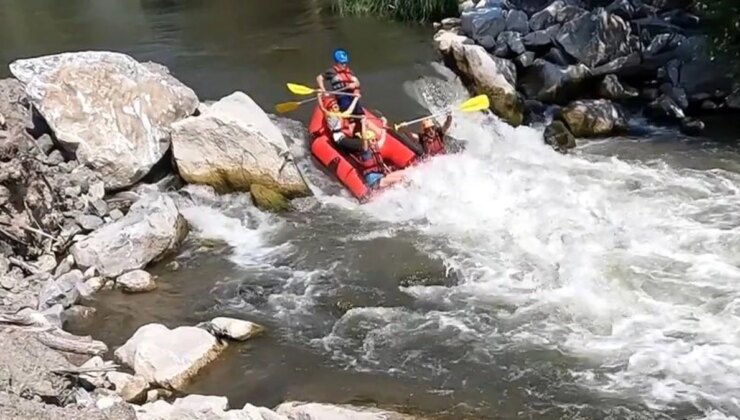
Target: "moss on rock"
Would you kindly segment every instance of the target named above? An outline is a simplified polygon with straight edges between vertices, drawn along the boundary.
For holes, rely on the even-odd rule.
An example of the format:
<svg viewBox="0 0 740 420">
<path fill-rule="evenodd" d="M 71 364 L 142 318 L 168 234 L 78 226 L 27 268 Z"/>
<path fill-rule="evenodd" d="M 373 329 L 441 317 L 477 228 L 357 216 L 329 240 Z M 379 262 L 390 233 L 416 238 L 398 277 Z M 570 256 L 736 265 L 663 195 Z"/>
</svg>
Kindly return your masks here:
<svg viewBox="0 0 740 420">
<path fill-rule="evenodd" d="M 278 212 L 288 211 L 292 210 L 292 206 L 289 201 L 284 195 L 265 185 L 255 183 L 250 186 L 250 192 L 256 206 L 263 211 Z"/>
</svg>

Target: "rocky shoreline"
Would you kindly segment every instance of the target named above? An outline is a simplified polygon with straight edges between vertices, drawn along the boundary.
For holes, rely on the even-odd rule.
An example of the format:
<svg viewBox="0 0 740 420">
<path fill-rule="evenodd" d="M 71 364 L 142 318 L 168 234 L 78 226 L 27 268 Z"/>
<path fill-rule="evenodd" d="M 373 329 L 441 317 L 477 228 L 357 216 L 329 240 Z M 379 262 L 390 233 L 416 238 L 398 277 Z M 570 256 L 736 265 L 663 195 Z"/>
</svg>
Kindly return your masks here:
<svg viewBox="0 0 740 420">
<path fill-rule="evenodd" d="M 94 316 L 95 309 L 84 305 L 97 290 L 115 288 L 124 293 L 146 293 L 156 289 L 156 280 L 145 270 L 149 265 L 176 253 L 190 230 L 171 195 L 187 182 L 208 185 L 218 192 L 250 191 L 255 205 L 265 210 L 280 211 L 291 209 L 290 199 L 312 194 L 296 168 L 283 135 L 267 114 L 244 93 L 237 92 L 209 105 L 201 103 L 194 91 L 177 80 L 161 64 L 137 62 L 127 55 L 109 52 L 78 52 L 20 60 L 9 65 L 15 78 L 0 80 L 0 354 L 0 417 L 6 419 L 176 419 L 187 418 L 276 420 L 334 418 L 412 419 L 416 417 L 374 408 L 288 401 L 273 409 L 249 405 L 231 410 L 225 397 L 183 394 L 183 389 L 205 366 L 217 359 L 225 347 L 261 334 L 263 328 L 246 320 L 220 318 L 171 329 L 159 324 L 143 325 L 124 345 L 114 350 L 114 361 L 102 359 L 110 351 L 104 343 L 63 331 L 64 324 L 77 318 Z"/>
<path fill-rule="evenodd" d="M 679 127 L 686 135 L 698 135 L 704 130 L 703 115 L 740 111 L 740 85 L 734 82 L 729 66 L 721 60 L 710 57 L 707 37 L 701 33 L 700 18 L 692 12 L 692 1 L 676 0 L 481 0 L 477 2 L 466 0 L 460 2 L 460 17 L 446 19 L 436 24 L 435 44 L 446 65 L 458 73 L 471 90 L 490 95 L 492 112 L 512 126 L 546 124 L 544 141 L 563 153 L 576 145 L 575 138 L 615 135 L 627 132 L 629 115 L 642 115 L 656 124 Z"/>
</svg>

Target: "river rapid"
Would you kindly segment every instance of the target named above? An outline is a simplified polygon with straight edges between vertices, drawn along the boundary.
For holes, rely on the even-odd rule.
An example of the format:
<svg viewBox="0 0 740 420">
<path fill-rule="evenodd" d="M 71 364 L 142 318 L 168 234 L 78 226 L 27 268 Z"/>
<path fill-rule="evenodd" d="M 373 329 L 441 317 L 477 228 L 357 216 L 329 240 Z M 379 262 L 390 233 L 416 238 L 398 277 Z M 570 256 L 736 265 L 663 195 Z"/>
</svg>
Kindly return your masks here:
<svg viewBox="0 0 740 420">
<path fill-rule="evenodd" d="M 298 201 L 298 211 L 282 217 L 263 213 L 253 207 L 247 194 L 217 196 L 206 188 L 189 186 L 175 196 L 193 231 L 176 260 L 181 268 L 173 273 L 164 262 L 152 270 L 160 276 L 157 292 L 131 296 L 109 291 L 96 296 L 97 317 L 72 329 L 90 334 L 116 348 L 144 323 L 159 322 L 169 326 L 191 324 L 220 315 L 240 317 L 266 325 L 267 336 L 231 348 L 200 375 L 189 391 L 227 396 L 235 407 L 246 402 L 270 407 L 286 399 L 377 404 L 444 418 L 730 419 L 740 417 L 740 158 L 733 122 L 714 122 L 707 138 L 694 139 L 632 119 L 636 135 L 586 142 L 570 155 L 561 155 L 542 144 L 541 129 L 524 127 L 514 129 L 490 115 L 456 115 L 451 134 L 459 151 L 408 170 L 408 181 L 361 207 L 313 165 L 306 150 L 306 111 L 275 120 L 291 140 L 293 151 L 317 198 Z M 412 118 L 468 97 L 456 78 L 436 63 L 431 46 L 431 29 L 373 20 L 335 17 L 319 2 L 74 0 L 58 11 L 55 1 L 10 2 L 0 12 L 4 61 L 63 50 L 112 49 L 162 63 L 206 101 L 242 89 L 269 111 L 274 103 L 288 99 L 285 81 L 307 83 L 326 66 L 332 46 L 346 45 L 364 84 L 365 102 L 393 119 Z M 42 22 L 47 29 L 24 34 L 19 22 Z"/>
</svg>

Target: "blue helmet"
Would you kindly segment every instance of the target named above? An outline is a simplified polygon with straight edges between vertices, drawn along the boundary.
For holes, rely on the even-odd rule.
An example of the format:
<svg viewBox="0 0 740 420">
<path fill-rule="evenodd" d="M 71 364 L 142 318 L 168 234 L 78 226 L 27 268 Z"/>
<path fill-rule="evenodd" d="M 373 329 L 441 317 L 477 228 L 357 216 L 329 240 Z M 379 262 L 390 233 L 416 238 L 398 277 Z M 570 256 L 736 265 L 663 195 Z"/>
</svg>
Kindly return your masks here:
<svg viewBox="0 0 740 420">
<path fill-rule="evenodd" d="M 335 62 L 341 64 L 345 64 L 349 62 L 349 58 L 348 54 L 344 49 L 338 48 L 339 49 L 335 49 L 333 53 L 333 57 Z"/>
</svg>

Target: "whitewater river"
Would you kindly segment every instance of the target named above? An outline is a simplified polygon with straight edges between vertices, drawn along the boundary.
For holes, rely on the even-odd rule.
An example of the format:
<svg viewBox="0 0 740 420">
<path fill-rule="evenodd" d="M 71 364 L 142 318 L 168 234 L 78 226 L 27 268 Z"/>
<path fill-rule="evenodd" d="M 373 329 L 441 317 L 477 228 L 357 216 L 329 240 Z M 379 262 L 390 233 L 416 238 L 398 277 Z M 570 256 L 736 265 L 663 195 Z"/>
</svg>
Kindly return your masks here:
<svg viewBox="0 0 740 420">
<path fill-rule="evenodd" d="M 721 419 L 740 418 L 740 155 L 735 145 L 737 127 L 724 120 L 706 138 L 690 140 L 634 119 L 635 136 L 580 143 L 574 155 L 561 156 L 542 144 L 541 129 L 511 128 L 489 115 L 457 116 L 452 131 L 460 151 L 409 170 L 409 182 L 360 207 L 311 164 L 305 148 L 306 111 L 278 121 L 317 197 L 301 201 L 295 214 L 274 217 L 254 209 L 247 195 L 216 196 L 207 189 L 189 187 L 176 197 L 193 230 L 179 257 L 180 269 L 174 272 L 157 265 L 158 291 L 129 297 L 112 291 L 96 297 L 97 318 L 74 329 L 92 334 L 115 348 L 144 323 L 192 324 L 221 315 L 246 318 L 267 326 L 267 336 L 232 347 L 203 373 L 188 391 L 227 395 L 234 406 L 245 403 L 272 406 L 286 399 L 375 404 L 444 418 L 629 419 L 697 418 Z M 205 100 L 243 89 L 267 109 L 287 97 L 284 81 L 309 82 L 326 64 L 330 49 L 340 43 L 350 48 L 369 103 L 394 119 L 411 118 L 467 96 L 456 80 L 433 63 L 429 28 L 331 16 L 318 2 L 69 0 L 57 15 L 37 6 L 58 7 L 54 1 L 16 2 L 0 11 L 0 38 L 4 60 L 68 49 L 108 48 L 164 63 Z M 59 31 L 24 34 L 22 23 L 35 21 Z"/>
</svg>

